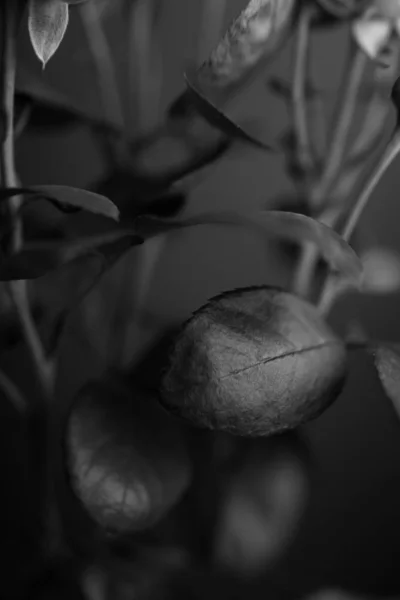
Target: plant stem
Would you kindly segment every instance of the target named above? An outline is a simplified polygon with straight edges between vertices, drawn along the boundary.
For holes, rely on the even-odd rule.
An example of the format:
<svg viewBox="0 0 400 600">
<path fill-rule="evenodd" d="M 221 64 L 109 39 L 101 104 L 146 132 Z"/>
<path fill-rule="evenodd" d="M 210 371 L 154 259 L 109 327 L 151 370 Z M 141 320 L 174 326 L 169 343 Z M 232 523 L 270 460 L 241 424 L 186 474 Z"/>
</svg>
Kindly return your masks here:
<svg viewBox="0 0 400 600">
<path fill-rule="evenodd" d="M 108 41 L 103 29 L 100 15 L 96 2 L 90 1 L 82 4 L 80 8 L 83 23 L 95 67 L 104 117 L 108 122 L 122 130 L 124 127 L 124 116 L 122 104 L 120 97 L 118 83 L 115 71 L 115 67 Z M 116 162 L 116 151 L 113 143 L 107 139 L 107 151 L 108 159 L 112 162 Z"/>
<path fill-rule="evenodd" d="M 314 210 L 321 210 L 340 172 L 346 152 L 348 139 L 357 102 L 358 94 L 368 60 L 367 56 L 352 42 L 351 51 L 351 67 L 346 73 L 334 128 L 332 139 L 325 162 L 325 166 L 320 179 L 312 191 L 310 202 Z M 312 293 L 312 285 L 319 254 L 318 249 L 313 245 L 307 243 L 303 245 L 294 280 L 293 288 L 297 294 L 303 297 L 309 297 Z M 339 210 L 330 214 L 327 222 L 324 218 L 319 218 L 326 224 L 332 226 L 340 214 Z"/>
<path fill-rule="evenodd" d="M 371 197 L 373 192 L 380 181 L 382 177 L 394 160 L 400 153 L 400 131 L 396 130 L 388 144 L 383 154 L 370 175 L 357 199 L 354 204 L 348 216 L 341 232 L 343 239 L 349 242 L 359 220 Z M 342 286 L 335 285 L 328 277 L 322 290 L 318 306 L 320 311 L 324 314 L 328 312 L 340 292 L 347 288 L 346 283 Z"/>
<path fill-rule="evenodd" d="M 340 173 L 341 168 L 344 161 L 358 97 L 359 88 L 363 80 L 364 73 L 369 60 L 366 54 L 352 41 L 350 50 L 351 58 L 351 65 L 349 70 L 346 69 L 343 91 L 341 95 L 341 101 L 338 107 L 338 112 L 331 138 L 331 141 L 325 162 L 325 166 L 320 180 L 315 187 L 312 194 L 311 202 L 313 207 L 318 208 L 326 201 L 326 198 Z"/>
<path fill-rule="evenodd" d="M 16 41 L 19 18 L 19 7 L 15 0 L 6 0 L 3 6 L 2 17 L 3 30 L 2 34 L 1 75 L 1 101 L 2 131 L 0 158 L 0 170 L 1 180 L 4 187 L 18 187 L 18 181 L 15 168 L 14 141 L 14 104 L 16 65 Z M 52 395 L 54 380 L 53 366 L 48 359 L 32 316 L 29 304 L 27 285 L 26 280 L 12 281 L 9 285 L 10 294 L 17 312 L 24 338 L 30 353 L 41 388 L 45 398 L 49 400 Z M 12 226 L 11 245 L 10 251 L 15 252 L 20 249 L 23 241 L 22 223 L 19 216 L 19 210 L 22 198 L 14 197 L 7 202 Z"/>
<path fill-rule="evenodd" d="M 297 160 L 302 171 L 306 175 L 310 173 L 314 166 L 307 115 L 306 89 L 307 85 L 307 68 L 309 61 L 309 43 L 310 25 L 314 12 L 314 7 L 310 6 L 306 6 L 302 11 L 299 19 L 297 33 L 296 42 L 294 46 L 294 72 L 292 88 L 293 124 L 295 137 Z"/>
</svg>

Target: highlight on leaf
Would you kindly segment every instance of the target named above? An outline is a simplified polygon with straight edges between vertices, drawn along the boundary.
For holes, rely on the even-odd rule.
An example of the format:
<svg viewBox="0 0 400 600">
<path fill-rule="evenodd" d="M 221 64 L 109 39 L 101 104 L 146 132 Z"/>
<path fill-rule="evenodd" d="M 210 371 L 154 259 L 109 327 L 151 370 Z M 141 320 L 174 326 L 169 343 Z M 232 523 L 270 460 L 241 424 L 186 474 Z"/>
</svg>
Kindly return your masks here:
<svg viewBox="0 0 400 600">
<path fill-rule="evenodd" d="M 83 210 L 119 221 L 119 211 L 116 205 L 105 196 L 86 190 L 67 186 L 55 185 L 40 185 L 38 186 L 31 186 L 28 188 L 7 188 L 0 190 L 0 201 L 19 195 L 26 195 L 38 199 L 43 199 L 52 202 L 55 206 L 68 207 L 75 209 Z"/>
<path fill-rule="evenodd" d="M 179 426 L 158 404 L 156 400 L 143 390 L 136 389 L 122 377 L 114 375 L 99 381 L 87 384 L 78 394 L 72 406 L 65 430 L 65 456 L 72 489 L 91 518 L 107 533 L 121 536 L 144 530 L 153 525 L 160 519 L 178 502 L 191 480 L 191 465 Z"/>
<path fill-rule="evenodd" d="M 398 416 L 400 419 L 400 345 L 396 344 L 381 344 L 372 349 L 376 368 L 381 383 L 386 394 L 391 401 Z"/>
<path fill-rule="evenodd" d="M 49 60 L 54 55 L 62 41 L 68 26 L 69 18 L 69 11 L 68 4 L 61 0 L 30 0 L 29 6 L 28 29 L 32 45 L 37 56 L 42 63 L 44 68 Z"/>
<path fill-rule="evenodd" d="M 237 289 L 215 297 L 193 314 L 176 338 L 161 386 L 161 400 L 169 410 L 200 428 L 225 431 L 232 434 L 249 437 L 266 436 L 294 428 L 318 416 L 337 398 L 345 380 L 347 359 L 345 345 L 323 320 L 315 307 L 297 297 L 277 289 L 265 286 L 261 287 Z"/>
<path fill-rule="evenodd" d="M 297 4 L 294 0 L 250 0 L 247 6 L 232 24 L 209 58 L 199 69 L 197 75 L 197 80 L 201 90 L 216 106 L 220 106 L 229 100 L 246 85 L 258 68 L 262 68 L 267 60 L 272 58 L 286 40 L 290 31 L 292 20 L 296 10 Z"/>
</svg>

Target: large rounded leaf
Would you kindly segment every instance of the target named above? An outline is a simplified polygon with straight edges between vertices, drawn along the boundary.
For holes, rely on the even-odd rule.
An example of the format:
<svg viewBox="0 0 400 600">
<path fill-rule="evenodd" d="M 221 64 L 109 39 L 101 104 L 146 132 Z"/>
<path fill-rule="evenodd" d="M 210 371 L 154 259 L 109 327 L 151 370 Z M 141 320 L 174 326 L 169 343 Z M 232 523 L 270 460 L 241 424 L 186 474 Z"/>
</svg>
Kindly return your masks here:
<svg viewBox="0 0 400 600">
<path fill-rule="evenodd" d="M 346 351 L 343 343 L 331 330 L 312 305 L 290 294 L 268 287 L 241 289 L 223 294 L 215 298 L 196 312 L 186 324 L 177 338 L 162 385 L 162 399 L 169 409 L 200 427 L 221 430 L 244 436 L 263 436 L 296 427 L 320 414 L 336 398 L 344 381 L 346 370 Z"/>
<path fill-rule="evenodd" d="M 67 462 L 73 490 L 93 520 L 108 532 L 116 534 L 127 534 L 145 529 L 152 525 L 176 503 L 187 487 L 191 474 L 191 467 L 178 427 L 172 418 L 160 408 L 157 402 L 142 391 L 132 392 L 118 380 L 107 379 L 89 384 L 78 394 L 68 420 L 66 435 Z"/>
</svg>

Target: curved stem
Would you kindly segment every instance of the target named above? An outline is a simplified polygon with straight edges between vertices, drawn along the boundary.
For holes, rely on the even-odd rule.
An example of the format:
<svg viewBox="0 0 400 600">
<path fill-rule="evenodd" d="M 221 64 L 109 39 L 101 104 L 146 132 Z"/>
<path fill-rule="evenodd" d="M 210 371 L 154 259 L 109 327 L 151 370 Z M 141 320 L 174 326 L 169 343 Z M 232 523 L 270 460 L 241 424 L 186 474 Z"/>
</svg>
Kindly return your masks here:
<svg viewBox="0 0 400 600">
<path fill-rule="evenodd" d="M 292 85 L 293 124 L 296 142 L 296 148 L 297 160 L 302 170 L 306 175 L 314 166 L 307 115 L 306 89 L 307 83 L 307 68 L 309 60 L 309 43 L 310 25 L 314 12 L 314 7 L 310 6 L 306 6 L 303 10 L 299 18 L 296 41 L 294 48 L 294 73 Z"/>
<path fill-rule="evenodd" d="M 321 209 L 340 172 L 346 152 L 348 139 L 357 102 L 359 88 L 363 78 L 368 59 L 366 55 L 352 43 L 351 50 L 352 59 L 350 68 L 346 73 L 337 116 L 331 142 L 325 162 L 325 166 L 321 178 L 312 191 L 311 198 L 311 205 L 316 209 Z M 308 297 L 311 292 L 312 285 L 319 254 L 317 248 L 309 244 L 304 244 L 295 275 L 293 287 L 296 293 L 303 297 Z M 339 216 L 340 210 L 331 215 L 329 224 L 332 225 Z"/>
<path fill-rule="evenodd" d="M 372 194 L 382 177 L 394 160 L 400 153 L 400 131 L 396 130 L 380 159 L 370 175 L 350 212 L 341 232 L 343 239 L 349 242 L 358 222 L 370 199 Z M 320 312 L 326 314 L 330 309 L 333 303 L 340 293 L 342 291 L 347 288 L 346 283 L 342 286 L 335 285 L 328 277 L 321 293 L 320 299 L 318 304 Z"/>
<path fill-rule="evenodd" d="M 108 122 L 116 126 L 122 130 L 124 127 L 124 114 L 117 81 L 114 62 L 107 38 L 102 27 L 101 18 L 96 2 L 89 1 L 82 4 L 80 8 L 80 12 L 85 31 L 95 67 L 104 117 Z M 116 160 L 116 151 L 112 142 L 108 139 L 106 148 L 109 160 L 113 162 Z"/>
<path fill-rule="evenodd" d="M 341 97 L 341 101 L 338 107 L 338 115 L 336 119 L 328 152 L 325 162 L 325 166 L 320 180 L 313 190 L 311 202 L 314 207 L 321 207 L 340 173 L 345 156 L 355 110 L 357 103 L 359 89 L 362 82 L 366 66 L 369 60 L 366 54 L 352 41 L 351 46 L 351 62 L 350 69 L 346 69 L 343 91 Z"/>
<path fill-rule="evenodd" d="M 2 19 L 3 29 L 2 34 L 1 77 L 0 82 L 1 88 L 0 101 L 3 127 L 0 154 L 0 170 L 1 180 L 4 187 L 18 187 L 18 181 L 15 168 L 14 141 L 14 104 L 16 65 L 16 42 L 19 19 L 19 7 L 15 0 L 6 0 L 3 6 Z M 52 395 L 54 376 L 53 365 L 48 361 L 43 345 L 33 319 L 29 304 L 27 285 L 26 281 L 21 280 L 10 282 L 9 291 L 17 312 L 24 338 L 28 347 L 43 394 L 48 400 Z M 10 251 L 15 252 L 19 250 L 23 240 L 22 223 L 20 217 L 21 198 L 13 197 L 8 200 L 9 217 L 12 225 L 11 244 Z"/>
</svg>

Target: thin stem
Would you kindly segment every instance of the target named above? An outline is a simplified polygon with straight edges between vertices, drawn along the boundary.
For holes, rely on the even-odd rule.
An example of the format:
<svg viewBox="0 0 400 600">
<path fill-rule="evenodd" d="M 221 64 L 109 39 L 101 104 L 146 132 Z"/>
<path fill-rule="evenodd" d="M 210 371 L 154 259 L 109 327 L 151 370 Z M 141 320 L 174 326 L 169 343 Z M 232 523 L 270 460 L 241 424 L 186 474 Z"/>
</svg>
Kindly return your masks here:
<svg viewBox="0 0 400 600">
<path fill-rule="evenodd" d="M 294 47 L 294 73 L 292 87 L 293 124 L 296 142 L 296 150 L 298 163 L 304 173 L 307 174 L 312 170 L 314 166 L 307 113 L 306 87 L 307 85 L 307 69 L 309 61 L 309 48 L 310 26 L 314 11 L 312 6 L 306 6 L 303 10 L 299 18 L 296 41 Z"/>
<path fill-rule="evenodd" d="M 358 197 L 348 218 L 342 230 L 342 236 L 346 241 L 350 241 L 351 237 L 360 218 L 375 188 L 390 165 L 400 152 L 400 133 L 397 131 L 390 141 L 385 151 L 369 177 L 362 191 Z"/>
<path fill-rule="evenodd" d="M 124 127 L 124 116 L 122 104 L 120 97 L 118 85 L 112 53 L 110 49 L 107 37 L 103 29 L 101 18 L 96 2 L 89 1 L 82 4 L 80 8 L 83 23 L 95 67 L 100 94 L 104 117 L 108 122 L 116 126 L 122 130 Z M 107 140 L 107 153 L 110 160 L 114 161 L 116 152 L 114 146 L 110 140 Z"/>
<path fill-rule="evenodd" d="M 369 60 L 366 54 L 351 41 L 351 64 L 350 69 L 346 71 L 341 101 L 338 107 L 338 115 L 336 119 L 328 152 L 325 162 L 325 166 L 320 180 L 314 188 L 311 200 L 313 207 L 320 207 L 326 199 L 340 172 L 345 156 L 349 137 L 357 103 L 359 89 Z"/>
<path fill-rule="evenodd" d="M 332 139 L 325 162 L 325 166 L 321 178 L 312 191 L 311 198 L 311 204 L 316 209 L 321 209 L 338 177 L 344 160 L 347 144 L 357 102 L 359 90 L 368 60 L 367 56 L 352 43 L 351 50 L 352 60 L 348 74 L 346 73 L 341 100 L 338 107 L 338 115 L 336 119 Z M 318 249 L 312 244 L 304 244 L 294 278 L 293 287 L 296 293 L 304 297 L 310 296 L 313 281 L 319 255 Z M 339 216 L 340 210 L 331 215 L 329 225 L 333 225 L 335 221 Z"/>
<path fill-rule="evenodd" d="M 154 0 L 138 0 L 129 7 L 129 33 L 128 38 L 129 74 L 129 89 L 130 107 L 137 107 L 130 115 L 133 132 L 136 136 L 145 135 L 156 126 L 160 115 L 161 99 L 163 80 L 163 63 L 161 51 L 158 45 L 153 26 L 154 18 Z"/>
<path fill-rule="evenodd" d="M 374 190 L 389 167 L 400 152 L 400 132 L 396 131 L 392 137 L 383 154 L 370 175 L 350 212 L 341 232 L 343 239 L 349 242 L 362 214 L 368 203 Z M 330 309 L 334 301 L 343 290 L 348 287 L 344 284 L 343 286 L 337 285 L 328 277 L 322 290 L 318 305 L 321 313 L 326 314 Z"/>
<path fill-rule="evenodd" d="M 16 65 L 16 41 L 19 18 L 19 7 L 15 0 L 7 0 L 3 6 L 2 18 L 3 30 L 2 40 L 1 73 L 1 111 L 3 127 L 1 143 L 0 160 L 0 175 L 4 187 L 18 187 L 18 181 L 15 168 L 14 141 L 14 104 Z M 9 291 L 17 312 L 24 338 L 28 347 L 42 391 L 47 399 L 51 398 L 54 379 L 53 367 L 47 359 L 46 354 L 32 316 L 29 304 L 27 285 L 26 281 L 20 280 L 9 283 Z M 11 243 L 10 251 L 15 252 L 20 249 L 23 239 L 22 225 L 19 214 L 21 198 L 13 197 L 8 202 L 9 214 L 12 226 Z"/>
</svg>

